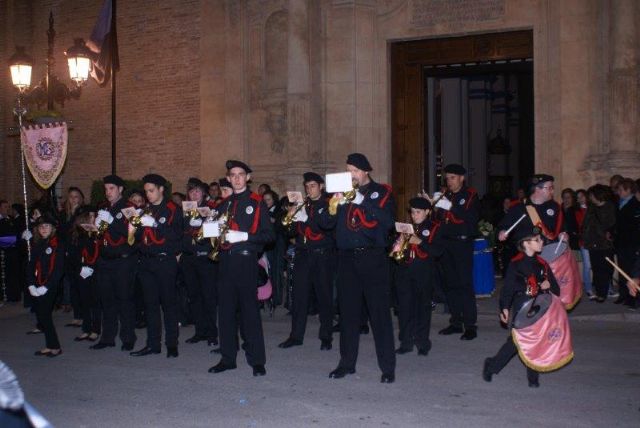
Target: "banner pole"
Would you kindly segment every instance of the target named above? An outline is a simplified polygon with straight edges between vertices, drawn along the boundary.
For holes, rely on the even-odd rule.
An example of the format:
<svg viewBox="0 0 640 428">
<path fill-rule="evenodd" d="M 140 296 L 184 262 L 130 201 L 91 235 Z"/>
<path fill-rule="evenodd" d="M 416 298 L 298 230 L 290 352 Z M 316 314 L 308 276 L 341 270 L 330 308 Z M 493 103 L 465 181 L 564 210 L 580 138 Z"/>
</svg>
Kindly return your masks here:
<svg viewBox="0 0 640 428">
<path fill-rule="evenodd" d="M 17 108 L 13 111 L 18 117 L 20 141 L 20 152 L 21 166 L 24 206 L 25 230 L 29 230 L 28 201 L 26 183 L 25 158 L 24 151 L 24 144 L 22 138 L 22 118 L 27 109 L 22 106 L 22 94 L 20 93 L 17 100 Z M 27 248 L 28 260 L 31 261 L 31 245 L 30 240 L 26 240 L 27 244 Z"/>
</svg>

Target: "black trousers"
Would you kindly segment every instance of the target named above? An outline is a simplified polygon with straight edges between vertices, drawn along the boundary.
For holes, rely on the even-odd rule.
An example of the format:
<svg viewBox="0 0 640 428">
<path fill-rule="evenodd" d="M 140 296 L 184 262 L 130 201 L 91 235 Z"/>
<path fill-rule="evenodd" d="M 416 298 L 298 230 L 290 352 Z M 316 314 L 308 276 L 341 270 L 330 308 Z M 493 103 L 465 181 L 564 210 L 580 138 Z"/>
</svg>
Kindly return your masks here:
<svg viewBox="0 0 640 428">
<path fill-rule="evenodd" d="M 58 287 L 56 286 L 51 286 L 44 296 L 34 297 L 34 302 L 38 328 L 44 332 L 46 344 L 46 348 L 53 349 L 60 349 L 60 345 L 56 330 L 53 322 L 52 315 L 55 304 L 56 304 Z"/>
<path fill-rule="evenodd" d="M 358 355 L 362 311 L 366 305 L 374 338 L 378 363 L 379 367 L 383 373 L 395 373 L 396 360 L 390 307 L 391 303 L 389 261 L 385 250 L 376 248 L 359 251 L 339 250 L 338 255 L 337 284 L 340 309 L 340 352 L 341 358 L 338 366 L 349 369 L 355 369 Z"/>
<path fill-rule="evenodd" d="M 218 338 L 217 317 L 217 265 L 206 256 L 182 255 L 180 262 L 184 280 L 187 290 L 190 314 L 195 326 L 195 334 L 199 336 L 214 339 Z"/>
<path fill-rule="evenodd" d="M 67 273 L 64 280 L 69 282 L 69 289 L 71 306 L 73 311 L 73 316 L 74 320 L 82 320 L 82 308 L 81 293 L 78 282 Z"/>
<path fill-rule="evenodd" d="M 134 317 L 134 282 L 137 265 L 137 256 L 130 255 L 129 257 L 111 260 L 99 259 L 97 264 L 95 273 L 100 301 L 103 311 L 103 321 L 101 343 L 114 343 L 119 329 L 119 337 L 123 343 L 134 344 L 136 340 Z"/>
<path fill-rule="evenodd" d="M 433 293 L 433 268 L 430 261 L 415 261 L 410 265 L 401 265 L 396 268 L 396 286 L 398 301 L 399 338 L 403 348 L 412 349 L 415 344 L 420 349 L 428 350 L 431 348 L 430 331 L 432 309 L 431 304 Z"/>
<path fill-rule="evenodd" d="M 302 341 L 305 333 L 311 294 L 314 290 L 317 299 L 320 322 L 319 336 L 320 340 L 332 340 L 333 304 L 333 281 L 335 270 L 335 251 L 331 249 L 312 251 L 297 249 L 295 255 L 293 275 L 293 297 L 291 338 Z"/>
<path fill-rule="evenodd" d="M 633 270 L 636 258 L 637 258 L 637 249 L 632 247 L 620 247 L 616 249 L 617 261 L 621 269 L 622 269 L 630 275 L 633 275 Z M 628 301 L 633 300 L 626 285 L 628 281 L 621 274 L 618 281 L 620 297 Z"/>
<path fill-rule="evenodd" d="M 90 277 L 84 279 L 78 275 L 72 281 L 72 287 L 77 287 L 80 297 L 80 311 L 82 322 L 82 329 L 83 333 L 91 334 L 92 333 L 101 334 L 102 310 L 99 301 L 98 294 L 98 290 L 95 271 Z"/>
<path fill-rule="evenodd" d="M 613 273 L 613 267 L 606 261 L 606 257 L 613 258 L 613 250 L 597 250 L 589 249 L 589 254 L 593 275 L 593 285 L 596 291 L 596 295 L 601 298 L 607 298 L 609 287 Z"/>
<path fill-rule="evenodd" d="M 258 274 L 258 261 L 257 254 L 253 253 L 246 254 L 223 251 L 220 255 L 218 284 L 220 345 L 222 361 L 228 364 L 235 364 L 238 350 L 238 319 L 240 323 L 240 329 L 245 343 L 246 361 L 252 366 L 265 364 L 266 358 L 263 331 L 257 294 Z"/>
<path fill-rule="evenodd" d="M 511 335 L 509 335 L 506 341 L 495 356 L 489 359 L 488 367 L 490 372 L 494 374 L 498 374 L 517 353 L 517 349 L 514 343 Z M 539 376 L 538 372 L 528 367 L 527 368 L 527 377 L 529 381 L 537 381 Z"/>
<path fill-rule="evenodd" d="M 142 284 L 147 325 L 147 346 L 156 352 L 161 349 L 162 330 L 161 321 L 161 308 L 165 332 L 165 343 L 167 347 L 177 347 L 178 341 L 178 328 L 176 282 L 178 265 L 175 255 L 166 255 L 168 256 L 141 257 L 139 267 L 139 277 Z"/>
<path fill-rule="evenodd" d="M 444 278 L 444 290 L 451 314 L 450 320 L 450 324 L 457 327 L 476 328 L 477 318 L 477 311 L 475 293 L 473 286 L 473 241 L 469 242 L 444 239 L 442 243 L 445 249 L 445 253 L 442 259 Z"/>
</svg>

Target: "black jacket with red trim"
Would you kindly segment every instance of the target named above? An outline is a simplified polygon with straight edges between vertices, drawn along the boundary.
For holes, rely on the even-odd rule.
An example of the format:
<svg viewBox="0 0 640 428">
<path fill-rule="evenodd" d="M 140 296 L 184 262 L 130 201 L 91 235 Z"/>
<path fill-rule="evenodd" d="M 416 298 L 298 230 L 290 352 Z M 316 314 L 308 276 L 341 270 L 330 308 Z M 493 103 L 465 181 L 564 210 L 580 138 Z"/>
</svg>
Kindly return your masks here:
<svg viewBox="0 0 640 428">
<path fill-rule="evenodd" d="M 518 231 L 523 229 L 530 232 L 534 226 L 527 212 L 526 206 L 534 206 L 540 218 L 542 224 L 534 225 L 541 228 L 541 235 L 545 241 L 545 245 L 558 240 L 558 235 L 562 232 L 566 230 L 564 219 L 564 214 L 561 205 L 554 200 L 550 200 L 540 204 L 533 204 L 528 198 L 526 201 L 517 203 L 511 206 L 501 221 L 498 226 L 498 230 L 508 230 L 523 214 L 527 214 L 525 218 L 510 232 L 509 237 L 512 237 L 521 235 Z"/>
<path fill-rule="evenodd" d="M 156 227 L 139 227 L 136 231 L 136 242 L 139 242 L 139 250 L 142 255 L 157 255 L 163 253 L 170 255 L 177 255 L 182 250 L 183 220 L 182 208 L 164 198 L 158 205 L 149 205 L 144 210 L 152 215 L 156 222 Z"/>
<path fill-rule="evenodd" d="M 95 264 L 100 254 L 101 249 L 104 248 L 102 239 L 97 239 L 92 236 L 90 236 L 85 232 L 81 232 L 78 237 L 76 242 L 71 238 L 66 247 L 66 260 L 65 273 L 71 275 L 79 275 L 80 272 L 83 266 L 93 267 Z"/>
<path fill-rule="evenodd" d="M 262 252 L 265 245 L 275 241 L 275 232 L 269 217 L 268 209 L 261 196 L 246 189 L 243 193 L 234 194 L 224 200 L 218 205 L 217 210 L 222 213 L 229 212 L 231 216 L 230 226 L 231 230 L 242 231 L 248 233 L 248 240 L 232 244 L 228 243 L 224 243 L 221 247 L 223 251 L 232 249 L 240 251 L 247 250 L 257 253 Z"/>
<path fill-rule="evenodd" d="M 520 251 L 511 261 L 508 266 L 503 287 L 500 293 L 499 303 L 500 311 L 504 309 L 517 310 L 532 296 L 527 294 L 527 288 L 533 283 L 539 286 L 544 280 L 548 280 L 550 284 L 550 291 L 556 295 L 560 295 L 560 289 L 553 273 L 547 262 L 537 255 L 529 256 Z"/>
<path fill-rule="evenodd" d="M 328 209 L 328 200 L 323 197 L 315 201 L 309 201 L 305 208 L 308 218 L 306 222 L 293 222 L 292 227 L 296 242 L 296 248 L 303 249 L 318 249 L 331 248 L 335 246 L 335 240 L 334 231 L 336 224 L 336 217 L 329 214 Z"/>
<path fill-rule="evenodd" d="M 186 254 L 192 255 L 201 252 L 206 252 L 211 251 L 212 247 L 210 238 L 204 238 L 199 242 L 195 239 L 203 226 L 195 227 L 190 225 L 191 218 L 186 215 L 183 218 L 182 251 Z M 201 207 L 208 207 L 213 210 L 215 205 L 206 201 L 198 205 Z M 205 220 L 201 216 L 197 216 L 198 219 Z"/>
<path fill-rule="evenodd" d="M 101 242 L 102 246 L 101 253 L 106 258 L 113 258 L 120 257 L 124 255 L 129 255 L 137 250 L 127 243 L 128 231 L 128 221 L 121 211 L 122 209 L 134 205 L 122 198 L 111 206 L 105 207 L 114 218 L 113 222 L 109 225 L 107 230 L 102 237 Z"/>
<path fill-rule="evenodd" d="M 441 223 L 440 233 L 443 238 L 450 237 L 464 237 L 469 240 L 478 234 L 477 227 L 479 219 L 479 200 L 476 190 L 470 187 L 464 186 L 456 193 L 447 191 L 444 196 L 452 203 L 451 210 L 437 209 L 437 218 Z"/>
<path fill-rule="evenodd" d="M 27 285 L 33 285 L 36 287 L 44 286 L 48 289 L 56 289 L 64 273 L 65 259 L 65 250 L 63 244 L 59 241 L 57 235 L 46 240 L 42 240 L 34 245 L 32 250 L 31 259 L 28 263 L 27 270 Z"/>
<path fill-rule="evenodd" d="M 416 235 L 423 241 L 419 244 L 410 244 L 405 252 L 404 265 L 415 266 L 427 263 L 431 263 L 443 254 L 444 249 L 440 242 L 441 237 L 440 234 L 441 226 L 440 222 L 427 219 L 419 224 L 414 226 Z"/>
<path fill-rule="evenodd" d="M 365 197 L 360 205 L 350 203 L 338 206 L 336 228 L 336 240 L 338 249 L 371 248 L 385 248 L 389 246 L 390 234 L 394 226 L 394 200 L 390 186 L 371 181 L 367 185 L 359 187 L 359 192 Z"/>
</svg>

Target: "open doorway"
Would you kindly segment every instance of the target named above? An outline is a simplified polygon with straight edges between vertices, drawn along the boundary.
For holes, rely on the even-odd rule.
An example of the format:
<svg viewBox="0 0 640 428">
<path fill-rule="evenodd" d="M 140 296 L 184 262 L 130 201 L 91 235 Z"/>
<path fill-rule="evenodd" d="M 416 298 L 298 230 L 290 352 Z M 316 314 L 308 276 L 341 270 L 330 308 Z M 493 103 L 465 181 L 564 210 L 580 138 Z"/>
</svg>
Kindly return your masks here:
<svg viewBox="0 0 640 428">
<path fill-rule="evenodd" d="M 404 210 L 409 199 L 422 189 L 432 192 L 438 190 L 442 183 L 442 168 L 449 163 L 460 163 L 468 169 L 467 181 L 482 195 L 489 194 L 496 198 L 513 194 L 534 171 L 533 62 L 532 31 L 519 31 L 453 38 L 400 42 L 391 45 L 392 73 L 392 182 L 397 195 L 399 215 Z"/>
</svg>

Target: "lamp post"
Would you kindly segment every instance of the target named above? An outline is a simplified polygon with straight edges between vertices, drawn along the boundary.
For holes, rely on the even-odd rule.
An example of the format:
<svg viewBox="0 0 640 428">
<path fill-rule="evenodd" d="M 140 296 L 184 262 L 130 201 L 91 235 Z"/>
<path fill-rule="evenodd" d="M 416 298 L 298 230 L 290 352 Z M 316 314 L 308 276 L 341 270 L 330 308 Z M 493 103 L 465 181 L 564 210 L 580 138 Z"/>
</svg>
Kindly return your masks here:
<svg viewBox="0 0 640 428">
<path fill-rule="evenodd" d="M 25 97 L 29 97 L 33 65 L 33 59 L 27 55 L 23 46 L 16 46 L 16 52 L 9 60 L 12 82 L 18 91 L 16 106 L 12 112 L 18 117 L 19 129 L 19 134 L 21 138 L 24 115 L 28 112 L 25 106 Z M 70 77 L 76 84 L 75 90 L 78 94 L 82 85 L 87 81 L 91 65 L 91 52 L 85 45 L 83 39 L 74 39 L 74 45 L 65 52 L 68 62 Z M 49 19 L 48 42 L 47 75 L 44 80 L 46 91 L 48 109 L 53 109 L 54 92 L 52 87 L 54 83 L 65 88 L 61 100 L 62 104 L 65 98 L 69 97 L 72 91 L 68 90 L 65 85 L 58 81 L 52 71 L 54 63 L 53 50 L 55 32 L 53 28 L 53 16 L 51 12 Z M 20 152 L 23 196 L 24 200 L 26 230 L 29 230 L 28 205 L 24 148 L 24 143 L 20 137 Z M 27 240 L 27 248 L 29 260 L 31 253 L 30 240 Z"/>
</svg>

